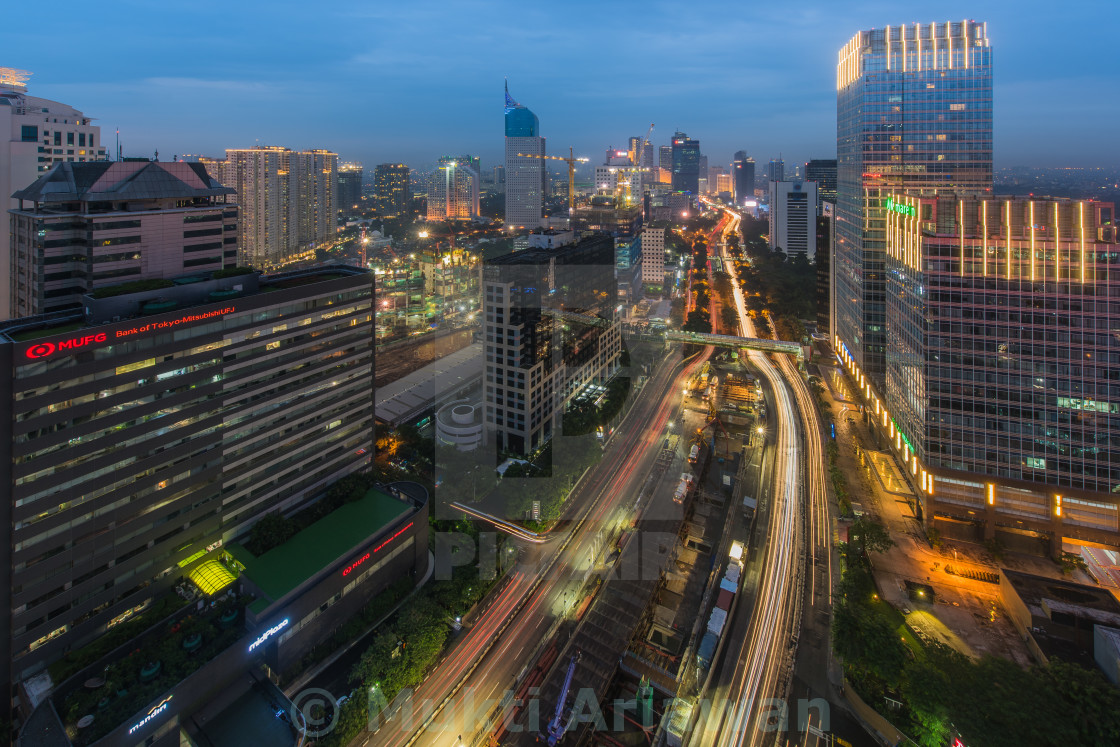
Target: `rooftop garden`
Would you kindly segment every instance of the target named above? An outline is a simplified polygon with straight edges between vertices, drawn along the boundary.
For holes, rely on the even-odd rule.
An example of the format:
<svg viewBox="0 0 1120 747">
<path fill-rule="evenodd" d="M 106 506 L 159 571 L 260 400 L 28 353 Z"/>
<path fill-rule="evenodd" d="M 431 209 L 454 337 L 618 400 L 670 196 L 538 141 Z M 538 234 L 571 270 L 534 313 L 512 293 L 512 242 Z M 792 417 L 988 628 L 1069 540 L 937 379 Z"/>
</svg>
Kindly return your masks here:
<svg viewBox="0 0 1120 747">
<path fill-rule="evenodd" d="M 91 744 L 111 731 L 147 704 L 153 701 L 216 657 L 245 633 L 240 623 L 243 601 L 231 595 L 212 602 L 200 612 L 192 611 L 153 628 L 88 678 L 56 696 L 55 703 L 72 743 L 79 746 Z M 103 654 L 130 640 L 122 634 L 113 635 L 113 642 L 101 643 L 109 634 L 90 645 Z M 135 635 L 138 628 L 133 627 L 125 632 Z M 152 607 L 153 619 L 158 612 L 157 607 Z"/>
<path fill-rule="evenodd" d="M 250 537 L 244 544 L 234 543 L 227 545 L 227 550 L 234 559 L 245 568 L 245 573 L 272 601 L 280 598 L 368 537 L 376 533 L 406 512 L 410 506 L 370 485 L 371 476 L 359 474 L 341 480 L 330 488 L 324 498 L 289 519 L 276 514 L 263 516 L 250 531 Z M 253 609 L 263 609 L 270 601 L 261 599 Z"/>
<path fill-rule="evenodd" d="M 128 282 L 96 289 L 90 294 L 93 299 L 102 299 L 124 295 L 174 287 L 175 283 L 169 279 L 155 278 Z"/>
<path fill-rule="evenodd" d="M 62 324 L 26 330 L 10 334 L 11 339 L 17 342 L 26 342 L 48 336 L 70 332 L 85 328 L 86 326 L 83 321 L 74 321 Z"/>
</svg>

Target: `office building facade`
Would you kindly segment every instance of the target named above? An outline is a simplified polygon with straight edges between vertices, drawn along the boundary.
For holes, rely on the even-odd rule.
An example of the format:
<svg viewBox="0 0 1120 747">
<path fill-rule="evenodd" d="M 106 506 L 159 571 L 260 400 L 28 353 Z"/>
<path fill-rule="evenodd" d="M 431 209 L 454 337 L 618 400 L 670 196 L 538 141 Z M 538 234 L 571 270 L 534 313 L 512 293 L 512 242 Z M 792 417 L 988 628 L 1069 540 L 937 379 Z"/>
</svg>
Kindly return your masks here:
<svg viewBox="0 0 1120 747">
<path fill-rule="evenodd" d="M 363 192 L 364 169 L 361 163 L 348 162 L 340 164 L 338 174 L 338 211 L 345 216 L 359 208 Z"/>
<path fill-rule="evenodd" d="M 755 161 L 747 155 L 745 151 L 737 151 L 734 156 L 731 167 L 733 179 L 734 198 L 737 205 L 742 206 L 746 200 L 754 200 L 755 178 Z"/>
<path fill-rule="evenodd" d="M 201 160 L 223 185 L 235 189 L 239 211 L 239 230 L 240 264 L 269 269 L 314 256 L 310 249 L 334 236 L 337 222 L 338 168 L 337 154 L 323 150 L 293 151 L 285 147 L 259 146 L 246 149 L 227 149 L 225 161 Z"/>
<path fill-rule="evenodd" d="M 678 131 L 673 135 L 671 150 L 672 190 L 679 192 L 686 192 L 696 196 L 699 192 L 700 166 L 700 145 L 699 141 L 691 139 L 684 133 Z"/>
<path fill-rule="evenodd" d="M 64 652 L 88 642 L 142 610 L 218 547 L 243 533 L 265 512 L 293 510 L 335 479 L 366 466 L 372 446 L 372 282 L 369 273 L 347 266 L 262 277 L 249 273 L 97 299 L 88 297 L 83 312 L 13 320 L 0 328 L 0 393 L 7 436 L 0 440 L 0 482 L 9 498 L 0 551 L 13 579 L 1 639 L 12 683 L 40 670 Z"/>
<path fill-rule="evenodd" d="M 1115 206 L 1104 202 L 1022 198 L 914 197 L 898 193 L 884 198 L 886 243 L 888 358 L 885 390 L 865 386 L 875 418 L 890 431 L 892 443 L 921 499 L 919 508 L 928 525 L 964 539 L 1002 539 L 1008 545 L 1025 536 L 1045 538 L 1052 555 L 1058 555 L 1063 540 L 1120 546 L 1120 445 L 1120 345 L 1113 332 L 1120 327 L 1119 247 Z"/>
<path fill-rule="evenodd" d="M 769 162 L 768 171 L 768 181 L 772 182 L 785 180 L 785 174 L 784 161 L 781 159 L 774 159 Z"/>
<path fill-rule="evenodd" d="M 648 223 L 642 231 L 641 242 L 641 283 L 646 286 L 654 286 L 660 290 L 663 286 L 665 273 L 665 251 L 666 239 L 669 229 L 668 223 L 664 221 Z"/>
<path fill-rule="evenodd" d="M 544 225 L 543 217 L 546 171 L 544 158 L 525 157 L 546 155 L 545 138 L 540 136 L 538 119 L 532 111 L 517 102 L 509 95 L 507 86 L 505 94 L 504 124 L 505 128 L 505 225 L 517 229 L 534 229 Z"/>
<path fill-rule="evenodd" d="M 884 196 L 891 194 L 935 195 L 944 192 L 983 195 L 992 187 L 992 101 L 991 52 L 984 23 L 964 21 L 887 27 L 857 33 L 840 52 L 837 73 L 837 284 L 837 334 L 876 386 L 883 386 L 886 361 Z"/>
<path fill-rule="evenodd" d="M 812 261 L 816 252 L 817 186 L 815 182 L 799 182 L 769 181 L 769 219 L 770 245 L 773 250 L 781 250 L 790 258 L 800 255 Z"/>
<path fill-rule="evenodd" d="M 231 268 L 237 265 L 237 205 L 232 203 L 233 189 L 221 186 L 199 163 L 130 161 L 100 163 L 60 163 L 33 184 L 14 194 L 19 208 L 9 211 L 14 263 L 10 281 L 15 316 L 22 317 L 80 308 L 82 295 L 131 280 L 177 277 Z"/>
<path fill-rule="evenodd" d="M 469 156 L 453 157 L 440 157 L 438 167 L 431 176 L 429 182 L 427 208 L 427 219 L 432 220 L 467 220 L 479 216 L 480 206 L 480 176 L 474 163 L 478 161 Z"/>
<path fill-rule="evenodd" d="M 831 203 L 823 202 L 815 222 L 816 228 L 816 253 L 815 257 L 816 275 L 816 298 L 817 312 L 816 317 L 818 332 L 824 334 L 831 334 L 834 302 L 832 296 L 832 269 L 834 261 L 835 243 L 835 206 Z"/>
<path fill-rule="evenodd" d="M 6 212 L 18 206 L 11 194 L 31 185 L 37 178 L 58 163 L 100 161 L 106 160 L 106 151 L 101 140 L 100 129 L 83 113 L 66 104 L 28 95 L 26 83 L 31 74 L 24 71 L 0 67 L 0 205 L 4 214 L 0 231 L 0 322 L 14 315 L 9 279 L 12 273 L 10 236 Z"/>
<path fill-rule="evenodd" d="M 403 164 L 379 164 L 375 169 L 374 185 L 376 204 L 379 214 L 386 217 L 395 217 L 409 213 L 412 197 L 409 167 Z"/>
<path fill-rule="evenodd" d="M 590 383 L 604 384 L 618 371 L 621 348 L 620 327 L 614 310 L 618 297 L 614 268 L 616 263 L 614 239 L 605 234 L 594 234 L 574 243 L 552 249 L 530 248 L 486 261 L 483 271 L 484 298 L 485 416 L 488 439 L 497 449 L 526 454 L 534 451 L 559 434 L 565 405 Z"/>
<path fill-rule="evenodd" d="M 819 200 L 818 205 L 818 214 L 820 214 L 820 207 L 827 203 L 836 204 L 836 183 L 837 163 L 836 159 L 813 159 L 805 164 L 804 180 L 815 182 L 817 186 Z"/>
</svg>

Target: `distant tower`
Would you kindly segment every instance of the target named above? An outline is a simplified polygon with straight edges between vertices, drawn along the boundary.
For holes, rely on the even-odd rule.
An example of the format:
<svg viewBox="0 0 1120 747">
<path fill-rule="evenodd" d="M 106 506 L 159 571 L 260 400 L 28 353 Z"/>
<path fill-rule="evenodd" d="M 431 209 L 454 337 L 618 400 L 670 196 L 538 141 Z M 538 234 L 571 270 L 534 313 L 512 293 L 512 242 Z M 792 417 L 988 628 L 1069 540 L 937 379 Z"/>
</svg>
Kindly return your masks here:
<svg viewBox="0 0 1120 747">
<path fill-rule="evenodd" d="M 672 141 L 672 189 L 676 192 L 689 192 L 694 195 L 698 194 L 700 173 L 700 144 L 698 140 L 691 139 L 684 133 L 678 131 L 674 135 Z"/>
<path fill-rule="evenodd" d="M 523 157 L 517 154 L 545 156 L 545 139 L 539 135 L 539 120 L 533 112 L 516 101 L 509 95 L 507 82 L 505 90 L 505 168 L 506 180 L 505 203 L 505 226 L 530 229 L 542 226 L 543 204 L 546 171 L 544 159 Z"/>
<path fill-rule="evenodd" d="M 736 151 L 732 163 L 732 172 L 734 192 L 734 198 L 737 204 L 742 205 L 745 200 L 753 199 L 755 186 L 755 163 L 753 158 L 748 157 L 745 151 Z"/>
<path fill-rule="evenodd" d="M 768 181 L 772 182 L 777 181 L 784 181 L 784 161 L 780 157 L 770 161 L 768 169 Z"/>
</svg>

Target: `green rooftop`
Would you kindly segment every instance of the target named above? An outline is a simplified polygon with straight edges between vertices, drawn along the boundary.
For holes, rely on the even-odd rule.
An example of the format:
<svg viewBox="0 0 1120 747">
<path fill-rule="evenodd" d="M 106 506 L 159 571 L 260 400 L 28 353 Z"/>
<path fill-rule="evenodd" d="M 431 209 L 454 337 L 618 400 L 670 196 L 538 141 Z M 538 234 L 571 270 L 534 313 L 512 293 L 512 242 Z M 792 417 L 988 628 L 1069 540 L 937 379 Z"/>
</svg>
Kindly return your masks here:
<svg viewBox="0 0 1120 747">
<path fill-rule="evenodd" d="M 258 599 L 251 608 L 258 612 L 282 597 L 366 540 L 370 539 L 410 510 L 411 506 L 374 487 L 361 499 L 344 505 L 304 529 L 282 544 L 256 557 L 238 543 L 231 543 L 224 548 L 245 568 L 244 574 L 270 599 Z"/>
</svg>

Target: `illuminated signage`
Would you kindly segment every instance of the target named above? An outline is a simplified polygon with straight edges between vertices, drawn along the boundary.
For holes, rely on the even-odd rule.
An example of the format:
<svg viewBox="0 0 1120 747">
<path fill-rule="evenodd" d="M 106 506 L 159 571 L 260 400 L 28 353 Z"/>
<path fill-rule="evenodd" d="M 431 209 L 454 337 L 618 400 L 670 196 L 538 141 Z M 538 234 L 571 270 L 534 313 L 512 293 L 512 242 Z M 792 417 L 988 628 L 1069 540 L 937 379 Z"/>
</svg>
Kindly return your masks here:
<svg viewBox="0 0 1120 747">
<path fill-rule="evenodd" d="M 167 710 L 169 703 L 173 696 L 167 696 L 165 699 L 151 709 L 145 717 L 129 728 L 128 733 L 131 734 L 140 729 L 162 713 Z"/>
<path fill-rule="evenodd" d="M 916 211 L 915 207 L 898 203 L 897 203 L 891 198 L 887 198 L 884 203 L 884 208 L 897 213 L 911 217 L 916 217 Z"/>
<path fill-rule="evenodd" d="M 353 570 L 360 566 L 370 558 L 372 554 L 378 552 L 390 543 L 413 527 L 414 522 L 410 522 L 392 535 L 381 542 L 370 551 L 366 553 L 352 562 L 344 568 L 341 575 L 345 577 L 350 574 Z"/>
<path fill-rule="evenodd" d="M 109 338 L 106 332 L 99 332 L 56 342 L 46 341 L 30 345 L 25 351 L 25 356 L 31 360 L 49 357 L 57 353 L 68 352 L 87 347 L 95 344 L 107 342 Z M 233 306 L 209 312 L 185 315 L 175 319 L 164 321 L 156 321 L 125 329 L 117 329 L 113 331 L 113 339 L 120 339 L 146 333 L 162 331 L 182 325 L 223 316 L 236 311 Z"/>
<path fill-rule="evenodd" d="M 56 343 L 52 342 L 37 343 L 28 348 L 25 353 L 27 358 L 34 359 L 48 357 L 57 351 L 74 350 L 96 343 L 105 342 L 108 336 L 103 332 L 60 341 Z"/>
<path fill-rule="evenodd" d="M 290 619 L 286 618 L 281 621 L 264 632 L 249 646 L 248 651 L 251 652 L 256 648 L 264 643 L 270 638 L 286 627 L 290 624 Z"/>
</svg>

